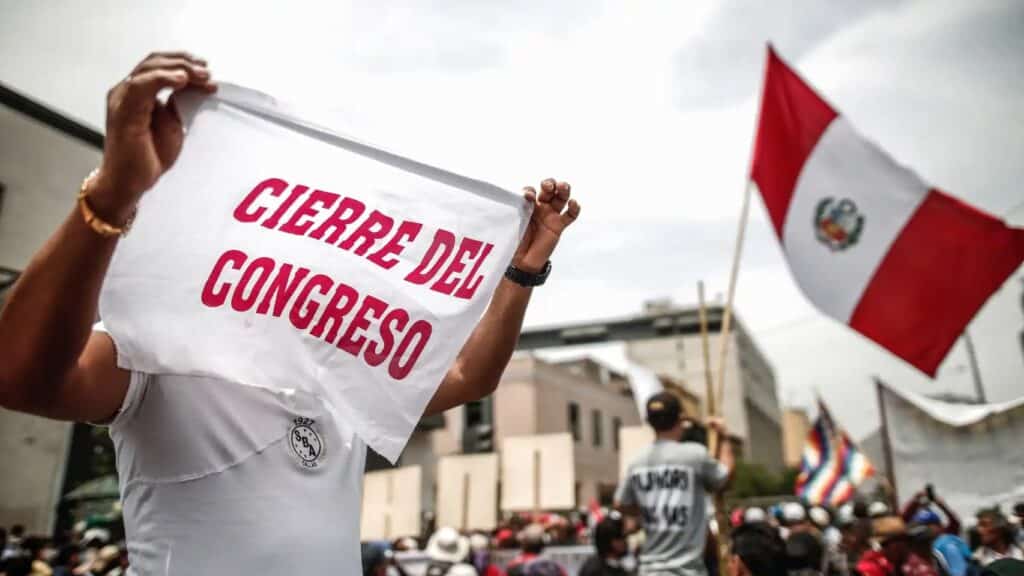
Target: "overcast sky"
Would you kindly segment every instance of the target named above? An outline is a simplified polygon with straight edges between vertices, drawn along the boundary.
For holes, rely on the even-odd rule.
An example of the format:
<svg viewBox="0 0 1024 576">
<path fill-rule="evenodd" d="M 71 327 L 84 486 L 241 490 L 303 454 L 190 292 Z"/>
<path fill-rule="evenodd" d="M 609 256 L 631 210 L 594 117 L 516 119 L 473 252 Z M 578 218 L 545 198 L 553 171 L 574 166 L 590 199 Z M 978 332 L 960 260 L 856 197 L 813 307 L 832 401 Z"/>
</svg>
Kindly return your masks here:
<svg viewBox="0 0 1024 576">
<path fill-rule="evenodd" d="M 514 189 L 552 175 L 570 181 L 585 211 L 558 251 L 550 284 L 537 291 L 527 320 L 530 326 L 635 313 L 646 299 L 665 297 L 693 303 L 698 279 L 705 279 L 711 294 L 724 292 L 752 137 L 766 41 L 770 40 L 858 129 L 937 186 L 994 214 L 1005 215 L 1024 201 L 1020 184 L 1024 155 L 1024 3 L 1011 1 L 831 2 L 821 0 L 760 2 L 441 1 L 395 2 L 135 2 L 116 0 L 30 2 L 0 0 L 0 81 L 94 126 L 103 126 L 104 92 L 149 51 L 183 47 L 207 57 L 218 78 L 249 84 L 280 97 L 331 109 L 337 125 L 367 140 Z M 963 348 L 956 347 L 933 382 L 851 331 L 816 313 L 793 283 L 759 200 L 753 206 L 737 296 L 737 311 L 775 367 L 783 401 L 808 405 L 817 388 L 856 437 L 878 425 L 872 374 L 919 392 L 973 392 Z M 971 324 L 989 397 L 1002 401 L 1024 394 L 1022 274 L 1019 270 Z M 612 363 L 621 363 L 621 352 L 605 347 L 598 353 Z M 1012 221 L 1024 222 L 1024 211 L 1017 209 Z"/>
</svg>

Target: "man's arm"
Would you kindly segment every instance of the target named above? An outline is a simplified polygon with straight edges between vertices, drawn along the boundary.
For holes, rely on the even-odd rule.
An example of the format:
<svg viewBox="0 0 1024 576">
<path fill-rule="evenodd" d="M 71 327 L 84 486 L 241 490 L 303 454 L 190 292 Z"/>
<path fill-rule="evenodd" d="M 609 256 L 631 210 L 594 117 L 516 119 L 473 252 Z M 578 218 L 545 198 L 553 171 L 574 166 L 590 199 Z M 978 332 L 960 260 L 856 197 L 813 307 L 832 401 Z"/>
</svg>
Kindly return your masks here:
<svg viewBox="0 0 1024 576">
<path fill-rule="evenodd" d="M 944 533 L 955 535 L 959 535 L 961 531 L 962 525 L 957 513 L 951 509 L 943 499 L 939 497 L 935 497 L 933 501 L 942 511 L 946 517 L 947 522 L 944 528 Z"/>
<path fill-rule="evenodd" d="M 914 516 L 921 506 L 921 502 L 925 499 L 925 493 L 923 490 L 918 492 L 906 503 L 901 512 L 901 516 L 904 521 L 910 523 Z"/>
<path fill-rule="evenodd" d="M 128 386 L 129 373 L 116 367 L 116 351 L 109 335 L 92 333 L 91 326 L 96 317 L 99 294 L 118 236 L 103 236 L 88 225 L 77 205 L 26 267 L 0 311 L 0 407 L 58 419 L 101 421 L 116 414 Z M 209 92 L 215 89 L 204 62 L 183 53 L 153 54 L 138 65 L 129 77 L 109 91 L 105 149 L 100 170 L 84 184 L 85 201 L 100 220 L 117 227 L 127 224 L 140 196 L 171 166 L 181 148 L 183 129 L 171 102 L 159 103 L 157 93 L 164 89 L 175 91 L 191 86 Z"/>
<path fill-rule="evenodd" d="M 731 481 L 735 465 L 735 461 L 732 443 L 728 439 L 728 434 L 724 419 L 717 417 L 707 418 L 706 425 L 715 432 L 718 440 L 715 447 L 715 454 L 709 461 L 711 468 L 708 472 L 709 487 L 715 491 L 724 490 Z M 721 468 L 725 469 L 725 476 L 721 476 Z"/>
<path fill-rule="evenodd" d="M 426 414 L 434 414 L 485 397 L 494 391 L 517 343 L 523 320 L 532 289 L 521 286 L 503 277 L 485 313 L 471 334 L 428 406 Z"/>
<path fill-rule="evenodd" d="M 503 277 L 485 313 L 465 344 L 426 409 L 426 415 L 436 414 L 465 403 L 483 398 L 495 390 L 516 346 L 532 290 Z M 513 264 L 519 269 L 532 273 L 539 273 L 548 261 L 563 232 L 579 216 L 580 206 L 574 199 L 570 199 L 570 187 L 568 183 L 548 179 L 542 183 L 539 195 L 531 186 L 524 190 L 525 200 L 534 203 L 534 210 L 526 232 L 513 258 Z"/>
</svg>

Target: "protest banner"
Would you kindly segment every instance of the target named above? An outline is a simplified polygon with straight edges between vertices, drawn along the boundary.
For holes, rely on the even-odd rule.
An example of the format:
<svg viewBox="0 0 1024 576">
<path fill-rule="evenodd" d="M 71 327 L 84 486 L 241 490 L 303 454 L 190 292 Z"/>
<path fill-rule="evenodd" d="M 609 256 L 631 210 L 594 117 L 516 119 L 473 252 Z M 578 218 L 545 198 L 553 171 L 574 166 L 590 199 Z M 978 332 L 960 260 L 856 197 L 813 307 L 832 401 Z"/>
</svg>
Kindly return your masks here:
<svg viewBox="0 0 1024 576">
<path fill-rule="evenodd" d="M 364 483 L 361 522 L 361 536 L 362 540 L 388 540 L 408 536 L 418 536 L 421 532 L 421 484 L 422 472 L 420 466 L 409 466 L 365 474 Z"/>
<path fill-rule="evenodd" d="M 254 91 L 223 83 L 214 97 L 183 94 L 177 103 L 188 133 L 178 161 L 141 200 L 133 232 L 118 245 L 101 294 L 100 313 L 117 345 L 120 366 L 143 372 L 209 376 L 256 387 L 305 390 L 322 397 L 337 420 L 349 422 L 367 444 L 391 461 L 396 459 L 444 375 L 485 308 L 524 231 L 530 208 L 521 196 L 488 184 L 441 170 L 337 134 L 303 119 L 304 115 Z"/>
<path fill-rule="evenodd" d="M 572 437 L 569 433 L 504 438 L 501 449 L 502 487 L 501 510 L 506 511 L 518 511 L 563 510 L 575 508 L 575 472 L 574 447 Z"/>
<path fill-rule="evenodd" d="M 493 530 L 497 524 L 497 496 L 499 463 L 497 453 L 447 456 L 440 459 L 438 466 L 437 525 L 453 527 L 460 530 Z"/>
<path fill-rule="evenodd" d="M 1005 510 L 1024 499 L 1024 451 L 1019 447 L 1024 431 L 1024 397 L 998 403 L 974 404 L 948 402 L 919 395 L 902 388 L 876 380 L 879 409 L 882 420 L 881 434 L 887 473 L 897 495 L 905 499 L 932 482 L 936 484 L 950 508 L 963 518 L 969 518 L 981 508 L 999 506 Z"/>
</svg>

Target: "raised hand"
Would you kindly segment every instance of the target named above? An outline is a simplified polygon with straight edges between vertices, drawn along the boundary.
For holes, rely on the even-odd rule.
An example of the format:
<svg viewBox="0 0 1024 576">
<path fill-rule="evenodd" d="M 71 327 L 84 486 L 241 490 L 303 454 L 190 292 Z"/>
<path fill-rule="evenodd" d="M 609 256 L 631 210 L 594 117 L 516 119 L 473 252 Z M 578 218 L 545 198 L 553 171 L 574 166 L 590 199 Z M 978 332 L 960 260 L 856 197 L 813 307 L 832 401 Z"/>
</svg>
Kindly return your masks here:
<svg viewBox="0 0 1024 576">
<path fill-rule="evenodd" d="M 210 94 L 216 89 L 205 61 L 184 52 L 152 53 L 135 67 L 130 75 L 113 87 L 107 94 L 106 136 L 103 159 L 98 173 L 88 184 L 88 197 L 96 212 L 107 221 L 119 224 L 127 220 L 140 196 L 155 184 L 158 178 L 170 168 L 180 152 L 184 136 L 182 124 L 174 105 L 174 93 L 191 87 Z M 173 92 L 165 104 L 156 96 L 166 88 Z"/>
<path fill-rule="evenodd" d="M 533 187 L 524 188 L 525 199 L 534 204 L 534 210 L 526 232 L 513 257 L 513 265 L 527 272 L 536 273 L 540 272 L 558 244 L 562 232 L 578 218 L 580 211 L 580 206 L 576 200 L 570 198 L 571 188 L 569 184 L 549 178 L 542 182 L 539 195 Z"/>
</svg>

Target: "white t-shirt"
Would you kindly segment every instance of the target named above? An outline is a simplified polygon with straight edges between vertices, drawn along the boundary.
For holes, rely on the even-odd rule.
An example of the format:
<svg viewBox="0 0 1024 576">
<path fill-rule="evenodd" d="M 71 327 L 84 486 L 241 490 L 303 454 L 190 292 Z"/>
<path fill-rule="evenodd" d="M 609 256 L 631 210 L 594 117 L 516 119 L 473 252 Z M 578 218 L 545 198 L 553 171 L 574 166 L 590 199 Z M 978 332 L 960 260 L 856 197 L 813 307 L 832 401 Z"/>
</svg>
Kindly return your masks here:
<svg viewBox="0 0 1024 576">
<path fill-rule="evenodd" d="M 131 568 L 130 573 L 139 576 L 213 576 L 263 574 L 335 574 L 356 576 L 361 573 L 359 538 L 362 485 L 366 447 L 347 425 L 335 426 L 321 400 L 306 394 L 268 391 L 206 378 L 134 373 L 121 410 L 111 423 Z"/>
<path fill-rule="evenodd" d="M 992 549 L 984 546 L 980 547 L 974 552 L 973 556 L 981 566 L 986 566 L 1000 559 L 1007 558 L 1024 561 L 1024 549 L 1015 544 L 1011 544 L 1004 555 Z"/>
</svg>

